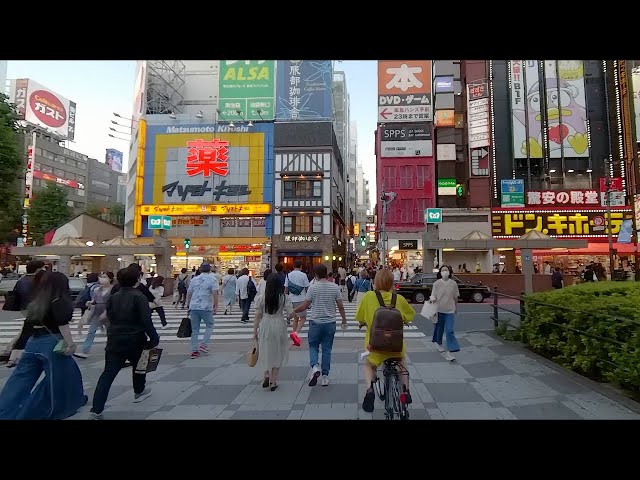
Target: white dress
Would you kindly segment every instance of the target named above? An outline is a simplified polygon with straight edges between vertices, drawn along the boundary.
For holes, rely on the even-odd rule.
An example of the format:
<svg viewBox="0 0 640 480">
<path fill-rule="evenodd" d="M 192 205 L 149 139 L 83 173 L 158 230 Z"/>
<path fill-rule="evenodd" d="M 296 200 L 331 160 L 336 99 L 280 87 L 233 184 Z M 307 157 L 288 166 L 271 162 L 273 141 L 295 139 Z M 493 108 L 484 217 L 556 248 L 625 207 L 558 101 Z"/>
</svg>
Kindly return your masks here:
<svg viewBox="0 0 640 480">
<path fill-rule="evenodd" d="M 278 311 L 274 314 L 268 314 L 265 309 L 264 304 L 264 296 L 258 297 L 256 301 L 256 314 L 262 313 L 262 318 L 259 325 L 258 340 L 259 345 L 258 356 L 258 368 L 262 371 L 266 371 L 272 368 L 279 368 L 287 364 L 290 340 L 287 331 L 287 322 L 283 312 L 285 310 L 288 316 L 294 310 L 291 301 L 282 294 Z"/>
</svg>

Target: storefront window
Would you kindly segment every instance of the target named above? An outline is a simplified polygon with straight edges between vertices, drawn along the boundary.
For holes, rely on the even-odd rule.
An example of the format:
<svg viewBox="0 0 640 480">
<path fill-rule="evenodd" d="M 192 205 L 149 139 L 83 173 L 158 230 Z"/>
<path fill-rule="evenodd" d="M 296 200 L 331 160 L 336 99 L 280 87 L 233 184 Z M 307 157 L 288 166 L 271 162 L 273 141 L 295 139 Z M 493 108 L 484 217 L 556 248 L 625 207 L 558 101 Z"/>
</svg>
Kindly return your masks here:
<svg viewBox="0 0 640 480">
<path fill-rule="evenodd" d="M 425 187 L 425 182 L 428 177 L 428 173 L 427 166 L 425 165 L 419 165 L 417 166 L 416 167 L 416 188 L 419 190 L 423 190 Z"/>
<path fill-rule="evenodd" d="M 397 188 L 396 175 L 396 166 L 384 166 L 383 169 L 383 190 L 392 190 Z"/>
</svg>

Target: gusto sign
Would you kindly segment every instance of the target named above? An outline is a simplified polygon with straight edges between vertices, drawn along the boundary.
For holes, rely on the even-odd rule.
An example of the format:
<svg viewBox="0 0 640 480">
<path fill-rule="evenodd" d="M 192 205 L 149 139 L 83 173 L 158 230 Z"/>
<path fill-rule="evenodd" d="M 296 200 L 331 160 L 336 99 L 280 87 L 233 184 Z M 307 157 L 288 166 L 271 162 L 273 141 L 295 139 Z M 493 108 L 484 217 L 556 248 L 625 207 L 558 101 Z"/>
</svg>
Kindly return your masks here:
<svg viewBox="0 0 640 480">
<path fill-rule="evenodd" d="M 227 176 L 229 172 L 228 158 L 229 148 L 229 142 L 221 140 L 215 139 L 208 141 L 201 139 L 190 141 L 187 142 L 188 152 L 186 166 L 187 175 L 194 176 L 201 174 L 206 177 L 210 177 L 213 174 L 221 176 Z"/>
<path fill-rule="evenodd" d="M 29 101 L 30 107 L 34 114 L 41 122 L 50 127 L 54 128 L 58 128 L 64 125 L 67 119 L 67 113 L 65 107 L 55 94 L 45 90 L 37 90 L 30 94 Z"/>
</svg>

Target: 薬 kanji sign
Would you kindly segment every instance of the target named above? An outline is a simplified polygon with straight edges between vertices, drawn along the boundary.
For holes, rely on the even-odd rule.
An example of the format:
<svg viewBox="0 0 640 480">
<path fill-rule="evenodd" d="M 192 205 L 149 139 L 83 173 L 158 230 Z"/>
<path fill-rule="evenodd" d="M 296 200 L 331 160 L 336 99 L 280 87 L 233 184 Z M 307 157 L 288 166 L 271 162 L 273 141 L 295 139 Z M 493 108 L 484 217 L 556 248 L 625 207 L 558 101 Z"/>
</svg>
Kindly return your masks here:
<svg viewBox="0 0 640 480">
<path fill-rule="evenodd" d="M 207 141 L 200 139 L 187 142 L 188 151 L 186 159 L 186 171 L 189 176 L 193 176 L 201 174 L 206 177 L 210 177 L 212 173 L 221 176 L 227 176 L 229 172 L 228 158 L 229 148 L 229 142 L 215 139 L 211 141 Z"/>
<path fill-rule="evenodd" d="M 378 122 L 387 122 L 396 120 L 409 121 L 432 121 L 431 76 L 431 61 L 421 60 L 395 60 L 391 61 L 378 61 Z"/>
</svg>

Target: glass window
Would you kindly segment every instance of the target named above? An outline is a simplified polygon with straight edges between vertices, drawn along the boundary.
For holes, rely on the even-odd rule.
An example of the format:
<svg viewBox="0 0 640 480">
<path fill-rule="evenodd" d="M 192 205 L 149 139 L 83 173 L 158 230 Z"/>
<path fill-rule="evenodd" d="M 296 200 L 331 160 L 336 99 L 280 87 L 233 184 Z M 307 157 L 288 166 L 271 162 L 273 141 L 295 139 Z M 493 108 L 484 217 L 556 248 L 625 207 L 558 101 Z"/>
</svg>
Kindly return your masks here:
<svg viewBox="0 0 640 480">
<path fill-rule="evenodd" d="M 85 195 L 85 191 L 82 189 L 76 189 L 76 194 L 79 196 L 84 197 Z"/>
<path fill-rule="evenodd" d="M 419 165 L 417 166 L 416 167 L 416 188 L 419 190 L 423 190 L 425 187 L 425 183 L 428 177 L 428 173 L 427 166 L 425 165 Z"/>
<path fill-rule="evenodd" d="M 284 199 L 294 199 L 317 198 L 321 197 L 321 181 L 301 180 L 287 180 L 283 182 L 284 184 Z"/>
<path fill-rule="evenodd" d="M 47 165 L 42 165 L 41 167 L 41 171 L 44 173 L 49 173 L 49 174 L 53 173 L 53 168 Z"/>
<path fill-rule="evenodd" d="M 87 167 L 85 162 L 83 162 L 79 161 L 78 163 L 77 161 L 77 167 L 81 169 L 86 170 Z"/>
<path fill-rule="evenodd" d="M 65 164 L 66 163 L 66 159 L 62 156 L 58 155 L 55 156 L 55 161 L 61 163 L 61 164 Z"/>
<path fill-rule="evenodd" d="M 42 156 L 42 150 L 40 148 L 36 147 L 35 150 L 35 155 Z"/>
<path fill-rule="evenodd" d="M 413 187 L 412 174 L 412 170 L 413 170 L 412 166 L 400 166 L 400 189 L 410 189 Z"/>
<path fill-rule="evenodd" d="M 40 163 L 34 162 L 33 166 L 34 170 L 40 171 L 41 167 Z"/>
<path fill-rule="evenodd" d="M 65 178 L 65 172 L 62 170 L 55 168 L 53 171 L 54 175 L 55 175 L 61 178 Z"/>
<path fill-rule="evenodd" d="M 74 207 L 74 203 L 73 200 L 69 200 L 68 202 L 67 200 L 67 205 L 70 207 Z"/>
<path fill-rule="evenodd" d="M 322 195 L 322 182 L 320 181 L 314 181 L 313 184 L 313 196 L 317 198 L 320 198 Z"/>
<path fill-rule="evenodd" d="M 383 178 L 383 189 L 388 191 L 393 190 L 397 188 L 396 175 L 396 166 L 386 166 L 383 170 L 384 177 Z"/>
<path fill-rule="evenodd" d="M 75 160 L 68 158 L 66 160 L 66 164 L 73 167 L 77 167 L 77 162 Z"/>
<path fill-rule="evenodd" d="M 91 183 L 92 185 L 98 187 L 106 189 L 108 189 L 110 188 L 109 184 L 106 183 L 98 180 L 93 180 L 92 178 Z"/>
<path fill-rule="evenodd" d="M 309 217 L 307 217 L 302 215 L 300 216 L 296 216 L 295 219 L 295 232 L 298 233 L 309 233 Z"/>
<path fill-rule="evenodd" d="M 400 201 L 401 219 L 401 223 L 413 223 L 413 199 L 403 199 Z"/>
<path fill-rule="evenodd" d="M 322 217 L 318 216 L 317 217 L 313 217 L 313 233 L 322 233 Z"/>
<path fill-rule="evenodd" d="M 293 217 L 283 217 L 283 229 L 284 233 L 292 233 L 292 229 Z"/>
<path fill-rule="evenodd" d="M 76 180 L 80 182 L 80 183 L 84 183 L 86 181 L 86 177 L 82 175 L 76 174 Z"/>
</svg>

